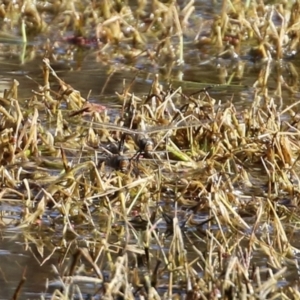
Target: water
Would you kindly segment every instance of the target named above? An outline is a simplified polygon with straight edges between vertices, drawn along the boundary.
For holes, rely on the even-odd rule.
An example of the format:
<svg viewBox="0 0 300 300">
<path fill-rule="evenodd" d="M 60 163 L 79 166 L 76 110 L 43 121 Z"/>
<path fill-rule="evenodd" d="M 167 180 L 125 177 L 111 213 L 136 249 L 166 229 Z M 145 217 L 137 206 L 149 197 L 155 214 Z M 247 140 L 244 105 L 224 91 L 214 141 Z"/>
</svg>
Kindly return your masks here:
<svg viewBox="0 0 300 300">
<path fill-rule="evenodd" d="M 91 101 L 105 105 L 109 108 L 114 108 L 121 105 L 115 92 L 122 93 L 124 81 L 126 86 L 136 77 L 131 89 L 137 95 L 148 95 L 155 74 L 159 73 L 161 82 L 167 87 L 169 81 L 179 85 L 183 81 L 196 83 L 219 84 L 224 84 L 232 77 L 231 84 L 244 88 L 219 90 L 212 87 L 211 95 L 222 102 L 233 101 L 239 109 L 249 108 L 253 98 L 253 86 L 261 69 L 261 64 L 253 60 L 249 53 L 248 49 L 243 49 L 240 58 L 228 57 L 211 57 L 210 49 L 195 46 L 190 43 L 185 46 L 185 66 L 179 66 L 174 62 L 166 62 L 162 67 L 144 58 L 140 58 L 130 64 L 128 60 L 115 58 L 109 61 L 103 59 L 96 48 L 79 48 L 62 41 L 55 47 L 54 56 L 51 60 L 51 65 L 61 79 L 81 92 L 82 97 L 89 95 Z M 51 230 L 49 223 L 45 222 L 46 226 L 41 228 L 37 227 L 27 231 L 12 229 L 18 224 L 20 212 L 18 205 L 14 206 L 6 205 L 2 202 L 1 207 L 3 227 L 0 232 L 0 300 L 9 299 L 10 300 L 24 273 L 26 278 L 18 299 L 38 299 L 43 292 L 46 297 L 50 297 L 52 291 L 59 285 L 58 280 L 51 266 L 60 264 L 66 254 L 60 252 L 60 246 L 65 242 L 59 236 L 61 227 Z M 9 88 L 12 80 L 16 79 L 20 84 L 17 98 L 22 101 L 29 100 L 32 96 L 32 90 L 39 91 L 39 85 L 43 87 L 42 58 L 46 55 L 41 46 L 46 41 L 41 38 L 26 46 L 14 43 L 0 43 L 0 93 Z M 282 74 L 288 75 L 292 66 L 298 73 L 300 69 L 300 60 L 296 58 L 292 60 L 285 60 L 282 65 L 274 63 L 273 68 L 274 72 L 269 83 L 270 92 L 274 93 L 276 89 L 276 79 Z M 207 6 L 207 1 L 198 0 L 195 12 L 205 19 L 220 11 L 220 4 Z M 80 238 L 75 238 L 71 233 L 66 244 L 75 248 L 77 244 L 85 245 L 84 237 L 92 238 L 89 229 L 82 229 Z M 291 94 L 287 91 L 283 91 L 286 106 L 299 100 L 299 93 Z M 184 84 L 184 93 L 190 94 L 202 88 L 189 84 Z M 96 291 L 98 287 L 91 284 L 86 284 L 81 287 L 83 291 Z M 266 259 L 260 254 L 254 259 L 263 266 L 267 265 Z M 59 87 L 55 80 L 51 79 L 51 89 L 57 91 Z M 242 77 L 234 75 L 241 66 L 245 70 Z M 162 233 L 165 229 L 165 224 L 161 223 L 159 229 Z M 50 283 L 48 289 L 46 286 L 48 279 Z M 285 285 L 285 280 L 278 284 Z M 199 242 L 203 250 L 204 245 Z M 45 258 L 49 258 L 41 265 Z"/>
<path fill-rule="evenodd" d="M 29 236 L 20 232 L 5 230 L 1 230 L 0 247 L 0 299 L 11 299 L 16 289 L 24 274 L 26 279 L 20 293 L 20 299 L 35 299 L 39 297 L 40 293 L 46 290 L 45 286 L 48 278 L 51 276 L 51 264 L 55 264 L 57 261 L 53 256 L 40 268 L 40 262 L 42 259 L 38 251 L 37 245 L 34 244 L 33 241 L 28 240 Z M 46 249 L 44 254 L 49 254 L 48 249 Z"/>
</svg>

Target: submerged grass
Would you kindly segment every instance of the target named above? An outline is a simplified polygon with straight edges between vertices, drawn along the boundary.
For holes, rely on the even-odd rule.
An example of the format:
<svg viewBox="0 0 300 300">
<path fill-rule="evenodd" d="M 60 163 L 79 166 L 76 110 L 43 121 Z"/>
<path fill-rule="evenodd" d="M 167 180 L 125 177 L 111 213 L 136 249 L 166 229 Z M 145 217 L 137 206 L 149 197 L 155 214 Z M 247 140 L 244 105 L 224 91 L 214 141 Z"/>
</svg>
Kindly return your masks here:
<svg viewBox="0 0 300 300">
<path fill-rule="evenodd" d="M 118 94 L 122 107 L 114 119 L 101 104 L 91 103 L 57 74 L 50 62 L 54 56 L 49 47 L 48 58 L 43 59 L 44 82 L 28 101 L 19 101 L 18 82 L 14 81 L 11 87 L 0 99 L 0 142 L 1 206 L 6 203 L 21 208 L 22 214 L 2 212 L 0 218 L 2 226 L 23 229 L 27 250 L 35 244 L 41 257 L 34 257 L 42 266 L 52 255 L 61 255 L 62 259 L 53 271 L 60 284 L 51 295 L 51 299 L 81 299 L 89 295 L 95 299 L 171 298 L 202 299 L 299 299 L 298 276 L 298 245 L 294 237 L 299 234 L 299 125 L 298 102 L 284 107 L 281 90 L 297 91 L 297 71 L 288 63 L 283 73 L 282 59 L 296 55 L 298 47 L 298 1 L 272 6 L 251 2 L 245 10 L 239 1 L 223 1 L 220 16 L 208 22 L 201 21 L 195 43 L 201 52 L 209 44 L 213 58 L 238 59 L 242 54 L 245 41 L 254 45 L 249 53 L 261 64 L 254 90 L 252 102 L 246 110 L 239 111 L 233 102 L 218 101 L 211 96 L 211 86 L 188 95 L 180 88 L 160 85 L 159 75 L 154 75 L 151 89 L 147 95 L 135 96 L 131 83 Z M 64 9 L 64 20 L 59 25 L 63 31 L 72 28 L 75 34 L 69 42 L 85 45 L 95 41 L 100 59 L 131 58 L 142 55 L 157 65 L 170 60 L 180 65 L 184 63 L 184 37 L 194 35 L 188 23 L 197 24 L 192 1 L 181 7 L 176 2 L 166 3 L 154 1 L 151 9 L 142 0 L 133 12 L 126 2 L 104 1 L 85 6 L 73 1 L 54 2 L 41 8 L 26 0 L 22 6 L 22 16 L 16 19 L 14 12 L 15 6 L 1 5 L 2 12 L 12 26 L 19 26 L 21 17 L 23 41 L 30 30 L 45 32 L 49 29 L 40 12 L 49 13 L 56 20 L 61 20 L 60 12 Z M 242 65 L 234 75 L 224 75 L 225 67 L 220 67 L 225 86 L 236 76 L 243 77 Z M 13 297 L 17 299 L 25 279 L 25 271 Z M 276 89 L 272 95 L 268 86 L 275 76 Z M 50 231 L 55 237 L 51 243 L 45 237 Z M 51 250 L 47 257 L 44 249 Z M 285 78 L 287 69 L 289 81 Z"/>
</svg>

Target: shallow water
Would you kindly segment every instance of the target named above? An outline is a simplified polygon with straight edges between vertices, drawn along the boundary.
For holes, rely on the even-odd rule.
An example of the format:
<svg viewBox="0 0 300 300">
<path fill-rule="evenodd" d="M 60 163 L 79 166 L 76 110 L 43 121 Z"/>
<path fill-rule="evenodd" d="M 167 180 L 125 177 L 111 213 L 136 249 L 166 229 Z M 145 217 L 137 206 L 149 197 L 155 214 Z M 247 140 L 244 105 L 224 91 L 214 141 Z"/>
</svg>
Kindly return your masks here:
<svg viewBox="0 0 300 300">
<path fill-rule="evenodd" d="M 26 279 L 20 293 L 19 299 L 35 299 L 40 298 L 41 293 L 46 290 L 45 286 L 47 281 L 51 275 L 51 264 L 57 263 L 57 259 L 54 257 L 51 258 L 41 267 L 39 262 L 33 257 L 35 256 L 42 261 L 35 245 L 30 241 L 26 240 L 26 235 L 20 232 L 6 230 L 1 232 L 0 245 L 0 299 L 11 299 L 15 292 L 15 290 L 22 278 L 24 273 Z"/>
</svg>

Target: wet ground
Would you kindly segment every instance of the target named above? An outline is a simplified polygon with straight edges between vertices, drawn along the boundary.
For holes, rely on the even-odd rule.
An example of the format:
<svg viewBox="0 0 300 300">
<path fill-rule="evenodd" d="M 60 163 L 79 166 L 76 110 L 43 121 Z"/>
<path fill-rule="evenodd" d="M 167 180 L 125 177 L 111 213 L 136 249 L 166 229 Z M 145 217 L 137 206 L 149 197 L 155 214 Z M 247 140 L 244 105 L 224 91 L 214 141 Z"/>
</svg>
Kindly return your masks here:
<svg viewBox="0 0 300 300">
<path fill-rule="evenodd" d="M 72 55 L 66 55 L 66 49 L 70 49 L 69 45 L 62 45 L 61 49 L 57 47 L 58 59 L 51 64 L 59 76 L 66 82 L 81 92 L 83 97 L 87 96 L 91 90 L 90 100 L 113 109 L 121 105 L 115 92 L 122 92 L 124 79 L 128 85 L 134 77 L 136 79 L 132 89 L 136 95 L 148 93 L 155 73 L 160 74 L 161 81 L 166 85 L 171 81 L 175 85 L 181 85 L 183 80 L 183 89 L 186 94 L 191 93 L 203 88 L 203 83 L 210 85 L 224 84 L 233 74 L 232 86 L 225 89 L 220 89 L 216 86 L 212 87 L 211 92 L 212 96 L 225 102 L 233 99 L 241 109 L 248 107 L 253 95 L 253 85 L 257 79 L 260 68 L 260 63 L 253 60 L 246 49 L 239 59 L 225 58 L 211 58 L 209 54 L 192 45 L 186 47 L 184 66 L 178 66 L 173 61 L 159 68 L 156 64 L 143 63 L 143 59 L 128 65 L 126 61 L 102 61 L 96 48 L 82 48 L 71 46 Z M 59 250 L 40 267 L 42 260 L 51 254 L 55 243 L 50 239 L 48 244 L 37 245 L 39 231 L 33 233 L 34 239 L 22 231 L 9 230 L 2 226 L 0 230 L 0 300 L 11 298 L 24 272 L 27 279 L 21 291 L 19 299 L 38 299 L 44 290 L 46 298 L 51 290 L 51 283 L 49 289 L 46 288 L 47 280 L 56 280 L 51 265 L 56 264 L 61 257 Z M 39 84 L 43 86 L 42 69 L 42 51 L 36 52 L 37 46 L 42 41 L 36 41 L 24 48 L 21 44 L 0 43 L 0 93 L 9 88 L 12 80 L 16 79 L 20 82 L 19 98 L 26 100 L 32 96 L 31 90 L 38 90 Z M 292 63 L 296 70 L 300 71 L 300 61 L 296 59 L 284 61 L 282 66 L 273 66 L 280 73 L 274 72 L 274 82 L 270 82 L 270 91 L 276 91 L 276 79 L 279 73 L 286 74 L 290 71 L 286 67 Z M 14 211 L 17 207 L 8 207 L 0 206 L 2 216 L 8 217 L 8 219 L 2 217 L 1 220 L 6 223 L 15 223 Z M 212 7 L 206 6 L 206 1 L 198 1 L 198 7 L 208 7 L 200 12 L 204 18 L 216 11 Z M 284 90 L 285 105 L 299 100 L 299 93 L 291 94 Z M 243 66 L 244 74 L 240 79 L 234 74 L 239 66 Z M 201 83 L 198 87 L 186 82 Z M 43 259 L 38 251 L 44 251 Z M 223 75 L 226 68 L 227 73 Z"/>
</svg>

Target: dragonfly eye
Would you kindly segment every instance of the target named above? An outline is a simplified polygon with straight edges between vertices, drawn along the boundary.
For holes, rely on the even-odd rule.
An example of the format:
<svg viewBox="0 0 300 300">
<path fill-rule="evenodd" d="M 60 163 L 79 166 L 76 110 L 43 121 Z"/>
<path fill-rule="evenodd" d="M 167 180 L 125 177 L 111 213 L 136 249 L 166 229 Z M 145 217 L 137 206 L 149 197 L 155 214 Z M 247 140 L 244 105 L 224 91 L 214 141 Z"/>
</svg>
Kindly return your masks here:
<svg viewBox="0 0 300 300">
<path fill-rule="evenodd" d="M 117 164 L 118 164 L 117 168 L 123 172 L 124 172 L 128 169 L 129 165 L 129 163 L 130 163 L 128 158 L 123 156 L 118 156 L 117 160 Z"/>
<path fill-rule="evenodd" d="M 153 151 L 154 147 L 154 142 L 149 138 L 144 138 L 140 140 L 139 143 L 140 150 L 145 152 L 149 152 Z"/>
<path fill-rule="evenodd" d="M 154 148 L 154 144 L 152 140 L 148 140 L 144 148 L 144 151 L 147 152 L 152 152 Z"/>
</svg>

